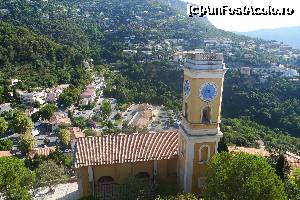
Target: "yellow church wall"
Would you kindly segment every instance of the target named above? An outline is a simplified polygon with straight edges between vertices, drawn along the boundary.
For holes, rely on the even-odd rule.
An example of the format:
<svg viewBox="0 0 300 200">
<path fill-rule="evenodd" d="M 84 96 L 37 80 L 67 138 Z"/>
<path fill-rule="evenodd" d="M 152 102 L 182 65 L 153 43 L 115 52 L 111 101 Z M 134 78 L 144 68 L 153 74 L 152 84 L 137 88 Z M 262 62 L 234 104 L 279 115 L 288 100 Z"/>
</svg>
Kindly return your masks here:
<svg viewBox="0 0 300 200">
<path fill-rule="evenodd" d="M 87 196 L 91 195 L 91 193 L 90 186 L 88 180 L 89 182 L 88 173 L 88 167 L 83 167 L 78 169 L 77 170 L 78 177 L 79 183 L 78 183 L 79 185 L 79 190 L 81 191 L 79 191 L 82 195 L 83 196 Z"/>
<path fill-rule="evenodd" d="M 184 98 L 184 102 L 187 102 L 189 115 L 188 116 L 189 127 L 192 129 L 202 129 L 217 128 L 220 118 L 219 114 L 221 110 L 221 104 L 223 85 L 223 78 L 192 78 L 185 75 L 183 80 L 188 80 L 190 81 L 191 89 L 190 96 L 185 99 Z M 202 100 L 199 96 L 199 89 L 203 84 L 208 82 L 212 83 L 217 86 L 217 96 L 215 97 L 213 101 L 207 103 Z M 209 105 L 211 109 L 211 124 L 198 124 L 202 121 L 201 120 L 202 109 L 207 106 L 208 105 Z M 183 110 L 185 110 L 184 105 L 185 107 L 185 103 L 183 103 Z"/>
<path fill-rule="evenodd" d="M 154 161 L 149 161 L 145 162 L 141 162 L 129 163 L 109 165 L 93 166 L 94 178 L 95 182 L 97 182 L 101 176 L 111 176 L 115 182 L 120 184 L 125 183 L 128 177 L 134 176 L 140 172 L 147 172 L 152 179 L 153 177 L 154 165 Z M 177 175 L 176 177 L 177 171 L 177 159 L 171 159 L 167 160 L 161 160 L 157 161 L 157 174 L 159 179 L 163 182 L 172 183 L 176 183 Z M 89 176 L 88 175 L 88 167 L 82 167 L 77 170 L 78 176 L 81 182 L 82 192 L 83 196 L 87 196 L 91 194 L 90 185 L 88 181 Z"/>
<path fill-rule="evenodd" d="M 154 161 L 149 161 L 147 162 L 137 162 L 132 164 L 133 168 L 132 167 L 132 172 L 131 176 L 134 176 L 140 172 L 147 172 L 150 176 L 152 179 L 153 175 L 154 167 L 153 169 L 154 163 Z"/>
<path fill-rule="evenodd" d="M 125 163 L 123 164 L 106 165 L 96 166 L 94 168 L 95 181 L 96 181 L 102 176 L 111 176 L 114 180 L 115 182 L 120 183 L 124 183 L 129 176 L 135 176 L 137 173 L 142 172 L 147 172 L 152 178 L 153 174 L 153 161 L 149 161 L 147 162 Z"/>
<path fill-rule="evenodd" d="M 199 187 L 198 183 L 198 179 L 201 177 L 205 177 L 205 174 L 208 166 L 207 163 L 203 163 L 201 164 L 199 159 L 200 147 L 203 145 L 209 145 L 210 149 L 210 159 L 216 153 L 215 150 L 215 143 L 207 142 L 203 143 L 198 143 L 194 145 L 194 153 L 195 151 L 193 162 L 193 167 L 192 186 L 192 192 L 199 194 L 202 192 L 202 188 Z"/>
<path fill-rule="evenodd" d="M 171 159 L 167 160 L 161 160 L 157 161 L 157 175 L 158 181 L 162 182 L 163 183 L 176 183 L 177 177 L 177 159 Z"/>
</svg>

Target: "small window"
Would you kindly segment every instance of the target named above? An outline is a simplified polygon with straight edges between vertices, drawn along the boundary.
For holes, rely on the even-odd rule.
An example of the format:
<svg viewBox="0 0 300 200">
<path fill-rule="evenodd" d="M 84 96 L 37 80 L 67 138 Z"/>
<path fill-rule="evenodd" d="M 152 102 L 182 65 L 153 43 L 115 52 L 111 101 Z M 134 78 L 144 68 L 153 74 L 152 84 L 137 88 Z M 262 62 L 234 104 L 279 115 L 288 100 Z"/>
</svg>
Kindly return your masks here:
<svg viewBox="0 0 300 200">
<path fill-rule="evenodd" d="M 202 111 L 202 123 L 206 124 L 211 122 L 211 108 L 207 106 L 208 107 L 205 107 Z"/>
<path fill-rule="evenodd" d="M 203 145 L 205 146 L 201 146 L 199 152 L 199 160 L 200 164 L 202 164 L 208 162 L 210 157 L 210 149 L 209 145 Z"/>
<path fill-rule="evenodd" d="M 110 176 L 103 176 L 98 179 L 98 183 L 110 183 L 114 182 L 114 179 Z"/>
<path fill-rule="evenodd" d="M 139 172 L 138 175 L 137 173 L 135 177 L 138 178 L 142 179 L 146 179 L 150 178 L 150 175 L 146 172 Z"/>
</svg>

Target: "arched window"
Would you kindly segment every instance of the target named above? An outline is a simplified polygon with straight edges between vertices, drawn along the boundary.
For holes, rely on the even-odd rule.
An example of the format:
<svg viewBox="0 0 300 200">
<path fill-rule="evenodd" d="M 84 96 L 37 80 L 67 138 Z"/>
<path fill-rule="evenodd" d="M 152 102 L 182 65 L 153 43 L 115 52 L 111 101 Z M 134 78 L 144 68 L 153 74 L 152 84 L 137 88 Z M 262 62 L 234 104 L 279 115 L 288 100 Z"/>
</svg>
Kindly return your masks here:
<svg viewBox="0 0 300 200">
<path fill-rule="evenodd" d="M 150 178 L 150 175 L 146 172 L 139 172 L 138 175 L 137 173 L 135 177 L 138 178 L 142 179 L 146 179 Z"/>
<path fill-rule="evenodd" d="M 114 179 L 110 176 L 103 176 L 98 179 L 98 183 L 102 184 L 106 183 L 110 183 L 114 182 Z"/>
<path fill-rule="evenodd" d="M 188 121 L 188 105 L 186 101 L 185 103 L 185 111 L 184 115 L 185 113 L 185 117 Z"/>
<path fill-rule="evenodd" d="M 210 157 L 210 146 L 208 145 L 204 145 L 200 147 L 199 152 L 199 160 L 200 164 L 208 162 Z"/>
<path fill-rule="evenodd" d="M 208 106 L 206 107 L 202 110 L 202 123 L 205 123 L 206 124 L 211 122 L 211 108 Z"/>
</svg>

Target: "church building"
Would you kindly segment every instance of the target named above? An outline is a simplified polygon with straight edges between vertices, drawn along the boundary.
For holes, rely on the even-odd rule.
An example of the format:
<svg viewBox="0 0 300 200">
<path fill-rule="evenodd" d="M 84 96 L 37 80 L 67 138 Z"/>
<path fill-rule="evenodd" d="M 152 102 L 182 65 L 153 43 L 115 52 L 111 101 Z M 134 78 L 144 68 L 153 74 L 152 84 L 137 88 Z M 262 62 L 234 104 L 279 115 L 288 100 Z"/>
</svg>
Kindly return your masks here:
<svg viewBox="0 0 300 200">
<path fill-rule="evenodd" d="M 79 188 L 81 196 L 87 196 L 92 195 L 101 199 L 118 199 L 121 190 L 120 188 L 129 177 L 135 177 L 149 182 L 149 185 L 155 184 L 158 180 L 169 185 L 180 186 L 184 192 L 190 192 L 201 195 L 206 178 L 205 174 L 208 162 L 212 156 L 217 153 L 218 143 L 223 135 L 220 129 L 220 118 L 223 86 L 224 76 L 227 69 L 223 61 L 223 54 L 213 53 L 208 53 L 197 51 L 191 51 L 186 53 L 186 60 L 184 68 L 182 121 L 178 132 L 167 132 L 140 134 L 128 134 L 110 135 L 98 137 L 85 137 L 79 138 L 76 144 L 74 153 L 75 157 L 74 165 L 77 171 Z"/>
</svg>

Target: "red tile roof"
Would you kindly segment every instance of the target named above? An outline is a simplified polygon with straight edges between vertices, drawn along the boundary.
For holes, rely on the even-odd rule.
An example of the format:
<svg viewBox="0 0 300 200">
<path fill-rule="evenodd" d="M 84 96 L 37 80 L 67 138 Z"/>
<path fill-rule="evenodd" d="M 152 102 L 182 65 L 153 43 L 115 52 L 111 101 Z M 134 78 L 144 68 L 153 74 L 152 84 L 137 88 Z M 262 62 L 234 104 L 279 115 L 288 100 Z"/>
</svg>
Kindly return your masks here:
<svg viewBox="0 0 300 200">
<path fill-rule="evenodd" d="M 178 132 L 163 132 L 161 133 L 131 134 L 127 135 L 122 134 L 118 135 L 112 135 L 97 137 L 92 137 L 78 138 L 78 142 L 76 143 L 75 158 L 75 167 L 77 168 L 85 166 L 98 165 L 112 164 L 125 163 L 129 163 L 141 161 L 160 160 L 176 158 L 178 154 Z"/>
<path fill-rule="evenodd" d="M 37 148 L 29 152 L 27 156 L 31 158 L 31 159 L 34 158 L 35 155 L 43 156 L 47 156 L 52 152 L 54 152 L 56 148 L 54 147 L 47 147 L 43 148 Z"/>
<path fill-rule="evenodd" d="M 290 152 L 286 152 L 285 155 L 286 160 L 287 160 L 291 167 L 298 168 L 300 167 L 300 156 L 292 153 Z"/>
<path fill-rule="evenodd" d="M 270 155 L 270 153 L 264 149 L 251 148 L 245 147 L 229 146 L 228 148 L 229 152 L 239 153 L 241 152 L 249 154 L 261 156 L 265 157 L 269 157 Z"/>
<path fill-rule="evenodd" d="M 71 122 L 70 118 L 69 118 L 62 113 L 56 112 L 56 114 L 55 112 L 51 118 L 50 117 L 49 123 L 52 124 L 71 124 Z"/>
<path fill-rule="evenodd" d="M 69 127 L 70 134 L 70 138 L 73 140 L 74 139 L 76 139 L 80 137 L 85 137 L 85 135 L 79 127 Z"/>
<path fill-rule="evenodd" d="M 5 157 L 12 156 L 11 152 L 9 151 L 0 151 L 0 157 Z"/>
</svg>

